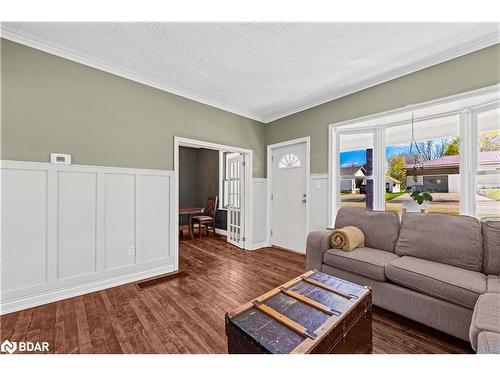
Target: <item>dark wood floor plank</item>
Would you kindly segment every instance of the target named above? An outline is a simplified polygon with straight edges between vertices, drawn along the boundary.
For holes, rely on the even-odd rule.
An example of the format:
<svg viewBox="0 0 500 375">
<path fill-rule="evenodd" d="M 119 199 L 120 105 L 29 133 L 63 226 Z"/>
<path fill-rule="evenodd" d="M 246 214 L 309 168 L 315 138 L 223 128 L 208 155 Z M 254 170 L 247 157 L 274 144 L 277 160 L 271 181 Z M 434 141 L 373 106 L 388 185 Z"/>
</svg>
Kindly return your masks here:
<svg viewBox="0 0 500 375">
<path fill-rule="evenodd" d="M 101 296 L 107 315 L 110 319 L 112 328 L 114 333 L 117 338 L 120 348 L 120 352 L 128 354 L 135 352 L 130 342 L 128 341 L 127 336 L 120 322 L 122 322 L 118 316 L 115 308 L 111 302 L 109 298 L 109 289 L 104 291 L 98 292 Z"/>
<path fill-rule="evenodd" d="M 151 314 L 159 323 L 158 323 L 161 328 L 164 335 L 162 340 L 166 340 L 167 338 L 174 344 L 175 348 L 171 348 L 173 353 L 190 353 L 189 344 L 187 347 L 182 341 L 183 333 L 180 329 L 176 331 L 180 325 L 173 321 L 166 311 L 157 300 L 148 291 L 144 291 L 142 299 L 147 299 Z M 197 349 L 192 352 L 196 353 Z"/>
<path fill-rule="evenodd" d="M 56 319 L 57 303 L 52 303 L 43 306 L 46 307 L 42 310 L 45 312 L 41 318 L 40 325 L 40 341 L 49 343 L 49 347 L 54 347 L 55 341 L 55 329 Z M 46 352 L 43 353 L 46 354 Z"/>
<path fill-rule="evenodd" d="M 305 271 L 305 257 L 301 255 L 274 248 L 245 251 L 228 244 L 223 237 L 204 237 L 200 239 L 180 241 L 180 270 L 185 273 L 183 277 L 173 278 L 147 287 L 141 290 L 133 283 L 5 315 L 0 318 L 0 340 L 27 341 L 45 340 L 49 342 L 51 353 L 226 353 L 226 340 L 224 326 L 225 313 L 283 283 Z M 470 344 L 381 309 L 373 308 L 373 341 L 374 353 L 471 353 Z"/>
<path fill-rule="evenodd" d="M 30 309 L 27 310 L 24 310 L 17 313 L 2 315 L 4 316 L 0 316 L 1 321 L 0 330 L 0 341 L 2 342 L 7 339 L 12 340 L 20 337 L 24 338 L 24 335 L 18 331 L 24 326 L 26 328 L 27 323 L 26 318 L 29 314 Z"/>
<path fill-rule="evenodd" d="M 147 300 L 146 300 L 141 293 L 131 304 L 142 324 L 145 328 L 148 336 L 151 335 L 151 339 L 154 343 L 153 347 L 157 353 L 163 353 L 178 354 L 180 352 L 172 339 L 167 325 L 162 326 L 159 319 L 154 315 L 151 303 Z"/>
<path fill-rule="evenodd" d="M 79 353 L 86 354 L 90 354 L 94 352 L 94 348 L 92 346 L 92 342 L 89 328 L 87 318 L 87 313 L 85 309 L 84 296 L 79 296 L 74 299 L 75 304 L 76 322 L 76 331 L 78 342 Z"/>
<path fill-rule="evenodd" d="M 61 305 L 62 316 L 58 316 L 56 323 L 61 325 L 64 327 L 56 332 L 56 344 L 55 353 L 64 353 L 75 354 L 80 352 L 79 346 L 78 335 L 74 332 L 77 332 L 76 311 L 76 304 L 73 298 L 57 302 L 60 307 Z M 62 343 L 59 346 L 58 343 Z"/>
</svg>

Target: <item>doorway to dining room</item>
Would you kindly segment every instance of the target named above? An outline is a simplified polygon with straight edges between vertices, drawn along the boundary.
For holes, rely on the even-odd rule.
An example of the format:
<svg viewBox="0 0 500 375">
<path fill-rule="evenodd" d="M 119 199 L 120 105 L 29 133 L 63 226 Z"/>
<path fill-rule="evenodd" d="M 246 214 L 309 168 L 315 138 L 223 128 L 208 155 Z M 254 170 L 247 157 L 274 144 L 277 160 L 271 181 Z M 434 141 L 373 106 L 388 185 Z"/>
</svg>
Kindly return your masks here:
<svg viewBox="0 0 500 375">
<path fill-rule="evenodd" d="M 240 248 L 245 249 L 247 244 L 251 243 L 250 237 L 251 213 L 251 202 L 252 150 L 190 139 L 175 137 L 174 154 L 174 170 L 176 178 L 176 208 L 178 215 L 178 229 L 179 237 L 195 241 L 200 238 L 218 235 L 226 236 L 228 242 Z"/>
</svg>

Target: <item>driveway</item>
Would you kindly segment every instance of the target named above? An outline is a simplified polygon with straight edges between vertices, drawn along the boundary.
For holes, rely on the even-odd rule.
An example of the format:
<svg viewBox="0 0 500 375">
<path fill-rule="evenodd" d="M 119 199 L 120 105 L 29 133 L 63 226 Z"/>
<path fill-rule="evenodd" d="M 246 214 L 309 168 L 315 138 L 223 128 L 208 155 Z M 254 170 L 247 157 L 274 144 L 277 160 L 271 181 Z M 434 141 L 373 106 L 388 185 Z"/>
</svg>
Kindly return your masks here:
<svg viewBox="0 0 500 375">
<path fill-rule="evenodd" d="M 459 193 L 432 193 L 433 201 L 428 204 L 428 212 L 441 212 L 453 214 L 458 214 L 460 209 L 460 198 Z M 477 194 L 476 197 L 476 209 L 478 217 L 493 216 L 500 217 L 500 201 L 496 201 L 485 196 Z M 341 197 L 342 206 L 357 207 L 364 207 L 365 195 L 361 194 L 343 194 Z M 401 211 L 403 203 L 411 200 L 412 199 L 409 194 L 406 193 L 388 202 L 385 209 L 398 212 Z"/>
<path fill-rule="evenodd" d="M 447 203 L 458 202 L 460 201 L 459 194 L 460 193 L 432 193 L 433 201 L 434 202 L 445 202 Z M 408 193 L 406 193 L 402 195 L 390 201 L 390 202 L 395 203 L 402 203 L 406 201 L 410 201 L 412 199 Z"/>
<path fill-rule="evenodd" d="M 365 195 L 363 194 L 342 194 L 341 197 L 341 201 L 344 202 L 364 202 L 365 200 Z"/>
</svg>

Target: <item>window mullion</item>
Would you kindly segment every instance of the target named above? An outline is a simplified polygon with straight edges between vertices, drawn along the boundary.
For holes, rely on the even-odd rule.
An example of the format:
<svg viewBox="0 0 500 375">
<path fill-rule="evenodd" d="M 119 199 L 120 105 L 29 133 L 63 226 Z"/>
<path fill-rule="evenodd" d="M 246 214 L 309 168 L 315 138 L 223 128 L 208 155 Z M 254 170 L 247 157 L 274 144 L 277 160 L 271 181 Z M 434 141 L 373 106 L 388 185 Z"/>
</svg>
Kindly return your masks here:
<svg viewBox="0 0 500 375">
<path fill-rule="evenodd" d="M 473 143 L 477 144 L 477 141 L 473 141 L 472 137 L 477 137 L 473 129 L 474 125 L 473 117 L 471 112 L 468 108 L 464 108 L 460 115 L 460 184 L 461 188 L 460 193 L 460 212 L 461 214 L 474 216 L 475 207 L 474 196 L 475 186 L 475 175 L 473 175 L 472 171 L 474 163 L 472 159 L 474 157 L 474 151 Z"/>
<path fill-rule="evenodd" d="M 374 175 L 373 177 L 374 181 L 374 210 L 385 210 L 385 169 L 386 171 L 385 162 L 385 128 L 377 128 L 374 133 L 374 169 L 373 167 Z"/>
<path fill-rule="evenodd" d="M 331 161 L 332 165 L 332 172 L 331 195 L 331 208 L 332 210 L 330 226 L 334 225 L 337 212 L 340 206 L 340 156 L 339 158 L 340 150 L 340 134 L 334 130 L 332 132 L 332 142 L 333 140 L 332 149 Z"/>
</svg>

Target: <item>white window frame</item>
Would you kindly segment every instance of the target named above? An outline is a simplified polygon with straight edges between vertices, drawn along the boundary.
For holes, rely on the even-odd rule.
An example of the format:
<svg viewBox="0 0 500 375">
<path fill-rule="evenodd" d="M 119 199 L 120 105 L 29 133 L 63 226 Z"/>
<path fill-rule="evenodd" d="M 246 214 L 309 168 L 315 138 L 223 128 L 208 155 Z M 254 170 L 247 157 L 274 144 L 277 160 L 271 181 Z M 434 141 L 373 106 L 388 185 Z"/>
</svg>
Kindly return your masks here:
<svg viewBox="0 0 500 375">
<path fill-rule="evenodd" d="M 470 151 L 471 149 L 470 166 L 467 181 L 468 202 L 470 202 L 470 206 L 468 210 L 471 216 L 477 216 L 477 210 L 476 200 L 477 196 L 476 192 L 477 186 L 477 179 L 479 175 L 489 174 L 500 175 L 500 169 L 496 169 L 488 172 L 485 171 L 479 172 L 479 161 L 478 157 L 480 152 L 480 141 L 479 143 L 480 136 L 478 118 L 480 114 L 500 108 L 500 102 L 487 103 L 483 105 L 476 106 L 468 112 L 470 127 Z"/>
<path fill-rule="evenodd" d="M 333 226 L 336 214 L 340 206 L 339 161 L 340 150 L 339 135 L 346 134 L 374 132 L 374 158 L 373 162 L 374 182 L 374 210 L 385 210 L 385 177 L 386 172 L 385 151 L 385 128 L 407 124 L 411 120 L 385 122 L 391 116 L 410 112 L 442 104 L 455 102 L 457 103 L 488 94 L 495 94 L 495 99 L 471 106 L 461 106 L 461 108 L 450 111 L 434 113 L 430 115 L 418 117 L 418 121 L 454 116 L 459 116 L 460 126 L 459 136 L 460 140 L 460 181 L 461 185 L 460 202 L 460 214 L 475 216 L 475 185 L 477 169 L 477 161 L 479 138 L 476 119 L 478 114 L 500 105 L 500 84 L 430 101 L 400 108 L 351 120 L 330 124 L 328 129 L 329 137 L 328 166 L 328 190 L 329 226 Z M 375 124 L 367 127 L 362 124 L 369 121 Z M 356 124 L 360 124 L 356 129 Z"/>
</svg>

